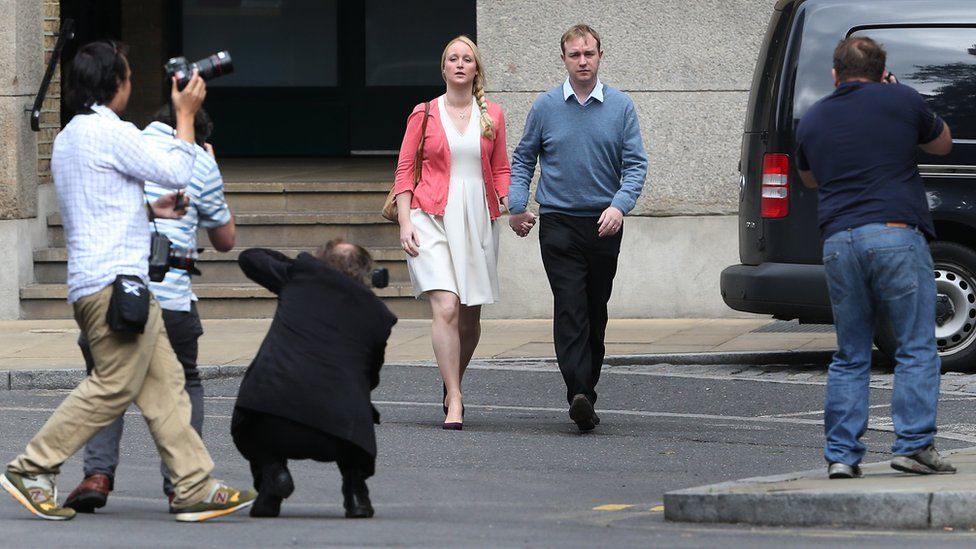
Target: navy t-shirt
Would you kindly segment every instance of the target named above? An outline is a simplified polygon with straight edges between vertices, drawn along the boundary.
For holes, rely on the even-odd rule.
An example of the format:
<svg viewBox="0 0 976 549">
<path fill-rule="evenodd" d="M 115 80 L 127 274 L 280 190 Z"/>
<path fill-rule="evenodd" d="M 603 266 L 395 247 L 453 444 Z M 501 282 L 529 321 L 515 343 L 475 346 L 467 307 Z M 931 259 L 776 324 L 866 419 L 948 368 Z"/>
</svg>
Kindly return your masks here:
<svg viewBox="0 0 976 549">
<path fill-rule="evenodd" d="M 800 170 L 812 172 L 819 185 L 819 223 L 823 240 L 839 231 L 872 223 L 901 222 L 919 227 L 931 239 L 935 238 L 935 232 L 916 158 L 918 145 L 933 141 L 943 132 L 944 122 L 928 108 L 920 94 L 906 85 L 860 82 L 850 82 L 839 85 L 834 92 L 811 107 L 797 127 L 797 165 Z"/>
</svg>

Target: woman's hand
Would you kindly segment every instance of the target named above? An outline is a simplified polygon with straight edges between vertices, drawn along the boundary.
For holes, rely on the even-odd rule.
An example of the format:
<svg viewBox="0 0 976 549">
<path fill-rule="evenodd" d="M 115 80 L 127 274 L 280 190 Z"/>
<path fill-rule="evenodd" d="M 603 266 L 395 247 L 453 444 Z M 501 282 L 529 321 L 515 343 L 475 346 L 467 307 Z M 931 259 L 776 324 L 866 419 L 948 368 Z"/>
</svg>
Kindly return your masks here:
<svg viewBox="0 0 976 549">
<path fill-rule="evenodd" d="M 400 243 L 403 250 L 412 257 L 417 257 L 419 254 L 420 241 L 414 224 L 409 220 L 401 220 L 400 225 Z"/>
</svg>

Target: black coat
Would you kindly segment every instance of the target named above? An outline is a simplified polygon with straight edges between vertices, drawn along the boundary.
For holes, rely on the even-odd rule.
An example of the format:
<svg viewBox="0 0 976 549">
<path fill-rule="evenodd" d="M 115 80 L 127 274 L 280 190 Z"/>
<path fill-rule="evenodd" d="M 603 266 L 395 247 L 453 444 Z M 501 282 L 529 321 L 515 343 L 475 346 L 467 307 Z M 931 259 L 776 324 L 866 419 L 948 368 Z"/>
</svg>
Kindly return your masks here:
<svg viewBox="0 0 976 549">
<path fill-rule="evenodd" d="M 370 401 L 370 391 L 379 384 L 379 371 L 384 361 L 385 345 L 397 318 L 369 288 L 330 267 L 310 254 L 302 253 L 294 260 L 276 251 L 256 248 L 241 252 L 238 263 L 248 277 L 278 295 L 278 306 L 269 331 L 242 381 L 237 400 L 237 406 L 286 418 L 352 442 L 375 457 L 376 451 L 374 423 L 380 420 Z"/>
</svg>

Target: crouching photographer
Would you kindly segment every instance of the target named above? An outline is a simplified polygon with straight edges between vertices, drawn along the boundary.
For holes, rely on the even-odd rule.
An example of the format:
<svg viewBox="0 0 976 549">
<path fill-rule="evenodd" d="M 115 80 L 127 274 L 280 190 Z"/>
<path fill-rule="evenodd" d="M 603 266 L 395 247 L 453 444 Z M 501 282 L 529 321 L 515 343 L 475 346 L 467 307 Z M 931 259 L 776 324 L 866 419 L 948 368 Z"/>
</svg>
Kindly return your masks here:
<svg viewBox="0 0 976 549">
<path fill-rule="evenodd" d="M 183 189 L 191 179 L 196 156 L 194 118 L 205 97 L 205 83 L 196 73 L 181 91 L 172 83 L 171 98 L 175 115 L 175 134 L 161 147 L 153 143 L 134 126 L 122 120 L 132 88 L 125 46 L 119 43 L 101 40 L 81 47 L 68 69 L 66 82 L 71 104 L 79 112 L 56 137 L 52 158 L 52 171 L 64 228 L 68 257 L 68 299 L 83 336 L 89 343 L 94 364 L 92 372 L 65 398 L 20 456 L 8 464 L 0 485 L 33 514 L 48 520 L 73 519 L 76 510 L 58 506 L 54 479 L 63 463 L 99 431 L 119 418 L 133 402 L 138 406 L 174 483 L 172 507 L 178 521 L 204 521 L 250 506 L 256 496 L 251 492 L 240 492 L 211 478 L 214 464 L 198 433 L 191 427 L 191 405 L 184 387 L 183 372 L 165 333 L 160 306 L 146 288 L 150 239 L 143 182 L 150 180 L 170 190 Z M 151 204 L 152 215 L 159 218 L 180 217 L 186 210 L 176 210 L 177 193 L 169 192 Z"/>
<path fill-rule="evenodd" d="M 236 236 L 236 227 L 230 210 L 224 198 L 224 185 L 212 148 L 207 141 L 213 130 L 213 123 L 202 107 L 195 115 L 194 126 L 196 155 L 191 179 L 184 191 L 188 203 L 185 215 L 178 219 L 153 219 L 149 226 L 153 232 L 149 266 L 149 288 L 162 309 L 162 317 L 168 339 L 183 369 L 186 390 L 191 404 L 191 426 L 202 438 L 204 418 L 204 391 L 197 366 L 198 342 L 203 332 L 189 275 L 201 273 L 196 269 L 198 228 L 206 229 L 211 245 L 218 251 L 225 252 L 233 248 Z M 123 416 L 119 418 L 86 443 L 84 458 L 84 478 L 63 504 L 80 512 L 91 512 L 106 505 L 109 493 L 113 490 L 124 424 Z M 147 141 L 164 150 L 170 145 L 177 123 L 168 103 L 154 115 L 153 120 L 142 132 Z M 144 189 L 146 200 L 153 203 L 169 191 L 158 183 L 147 181 Z M 79 340 L 89 374 L 94 366 L 94 360 L 86 340 L 82 336 Z M 172 502 L 175 488 L 168 472 L 163 464 L 163 491 Z"/>
<path fill-rule="evenodd" d="M 241 384 L 232 419 L 232 436 L 239 451 L 249 461 L 258 498 L 251 510 L 251 517 L 278 517 L 282 500 L 291 494 L 295 486 L 286 465 L 289 459 L 310 459 L 322 462 L 336 461 L 341 473 L 345 513 L 347 518 L 368 518 L 374 514 L 365 480 L 374 474 L 376 452 L 374 425 L 380 418 L 370 401 L 370 393 L 378 384 L 387 340 L 397 319 L 367 285 L 373 262 L 367 250 L 336 238 L 314 255 L 302 253 L 295 260 L 270 249 L 250 249 L 240 253 L 239 263 L 246 276 L 278 295 L 278 305 L 271 327 Z M 374 278 L 374 285 L 386 285 L 381 276 Z"/>
</svg>

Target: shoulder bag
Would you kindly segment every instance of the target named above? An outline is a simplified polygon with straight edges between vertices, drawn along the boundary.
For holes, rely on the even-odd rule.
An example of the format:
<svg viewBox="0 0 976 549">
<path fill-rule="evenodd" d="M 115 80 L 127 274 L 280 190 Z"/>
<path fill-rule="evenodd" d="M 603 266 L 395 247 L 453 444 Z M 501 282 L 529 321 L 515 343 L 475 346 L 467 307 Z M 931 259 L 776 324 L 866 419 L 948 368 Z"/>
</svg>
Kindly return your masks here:
<svg viewBox="0 0 976 549">
<path fill-rule="evenodd" d="M 423 152 L 426 135 L 426 130 L 430 107 L 430 102 L 425 102 L 424 117 L 422 124 L 421 137 L 414 159 L 413 182 L 415 189 L 420 180 L 422 172 Z M 381 214 L 383 218 L 398 224 L 398 214 L 395 190 L 395 182 L 394 187 L 389 193 L 384 203 Z"/>
</svg>

